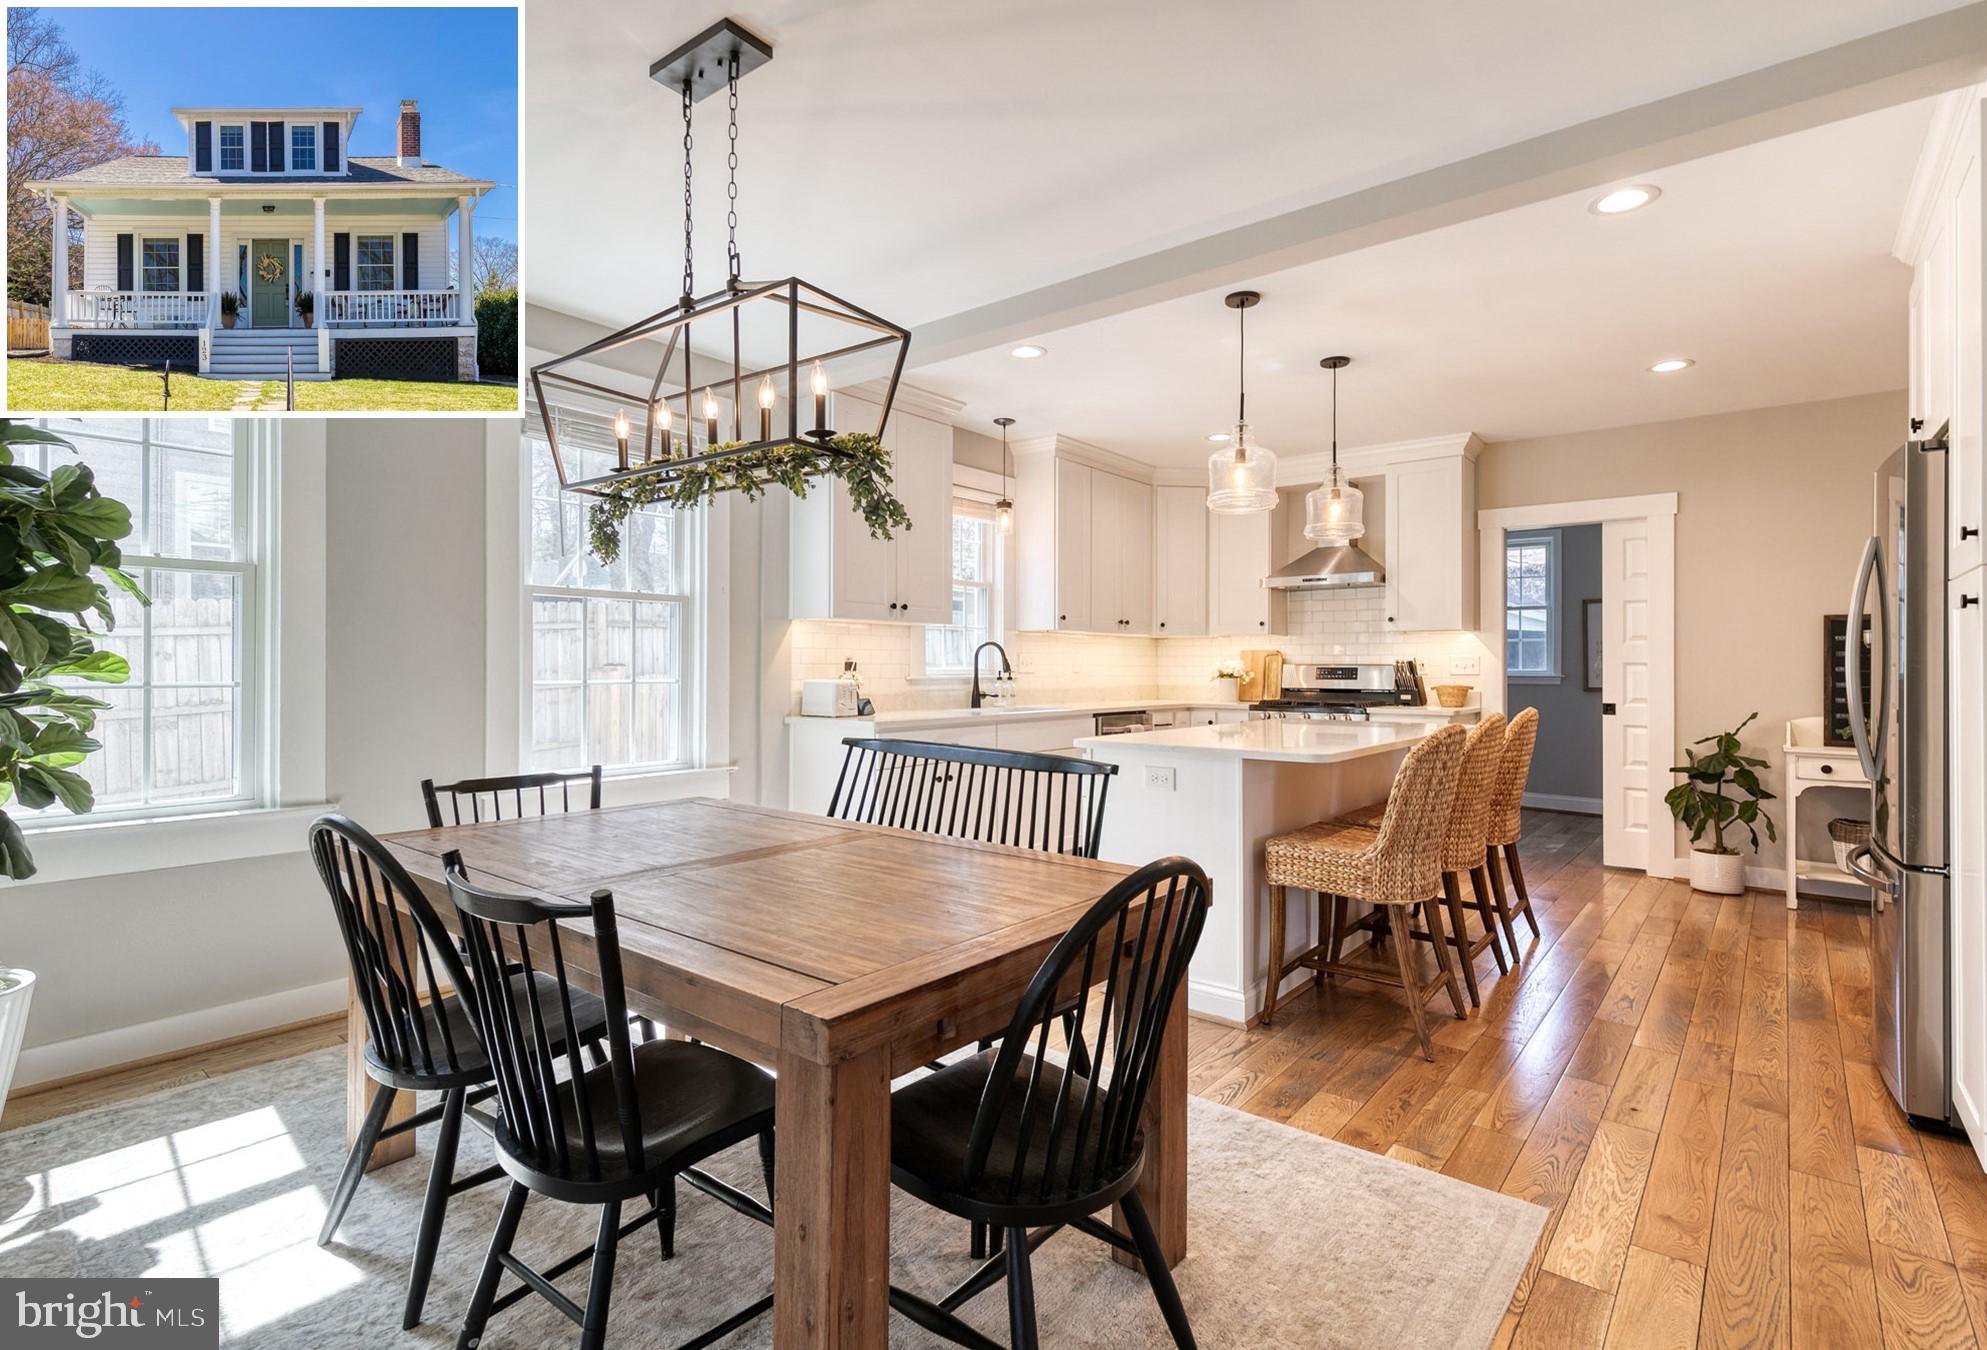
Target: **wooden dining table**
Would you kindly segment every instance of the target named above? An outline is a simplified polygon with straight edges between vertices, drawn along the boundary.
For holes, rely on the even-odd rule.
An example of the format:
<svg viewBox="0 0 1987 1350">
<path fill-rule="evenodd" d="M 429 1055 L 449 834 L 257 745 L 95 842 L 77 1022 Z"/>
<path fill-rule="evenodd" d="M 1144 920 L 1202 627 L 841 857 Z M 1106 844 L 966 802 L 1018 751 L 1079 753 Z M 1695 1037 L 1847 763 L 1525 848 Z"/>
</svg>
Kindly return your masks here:
<svg viewBox="0 0 1987 1350">
<path fill-rule="evenodd" d="M 718 800 L 688 800 L 396 833 L 385 840 L 440 914 L 453 926 L 441 855 L 459 849 L 472 877 L 489 886 L 575 901 L 605 888 L 614 895 L 630 1011 L 769 1067 L 777 1074 L 774 1314 L 776 1347 L 875 1347 L 888 1341 L 891 1082 L 940 1055 L 1006 1029 L 1024 988 L 1056 941 L 1129 867 L 943 838 Z M 1146 1164 L 1139 1188 L 1170 1266 L 1186 1255 L 1186 1013 L 1183 980 L 1145 1110 Z M 595 987 L 590 924 L 568 921 L 561 938 L 577 982 Z M 356 1122 L 372 1089 L 361 1063 L 364 1021 L 353 1012 L 347 1111 Z"/>
</svg>

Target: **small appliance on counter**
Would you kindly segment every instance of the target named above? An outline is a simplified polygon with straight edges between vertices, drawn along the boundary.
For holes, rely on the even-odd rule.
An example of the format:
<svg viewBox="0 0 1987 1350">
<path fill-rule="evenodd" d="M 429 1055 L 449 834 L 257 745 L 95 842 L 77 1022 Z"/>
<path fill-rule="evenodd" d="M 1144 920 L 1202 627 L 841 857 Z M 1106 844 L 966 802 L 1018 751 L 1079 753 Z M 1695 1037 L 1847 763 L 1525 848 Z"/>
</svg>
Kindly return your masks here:
<svg viewBox="0 0 1987 1350">
<path fill-rule="evenodd" d="M 806 679 L 802 684 L 800 713 L 805 716 L 816 717 L 856 717 L 859 713 L 860 695 L 856 680 L 846 677 L 831 679 Z"/>
<path fill-rule="evenodd" d="M 1399 669 L 1392 664 L 1313 665 L 1292 666 L 1282 677 L 1282 693 L 1278 698 L 1259 700 L 1249 705 L 1254 716 L 1271 719 L 1288 718 L 1319 720 L 1366 720 L 1369 708 L 1412 706 L 1414 686 L 1401 687 Z"/>
</svg>

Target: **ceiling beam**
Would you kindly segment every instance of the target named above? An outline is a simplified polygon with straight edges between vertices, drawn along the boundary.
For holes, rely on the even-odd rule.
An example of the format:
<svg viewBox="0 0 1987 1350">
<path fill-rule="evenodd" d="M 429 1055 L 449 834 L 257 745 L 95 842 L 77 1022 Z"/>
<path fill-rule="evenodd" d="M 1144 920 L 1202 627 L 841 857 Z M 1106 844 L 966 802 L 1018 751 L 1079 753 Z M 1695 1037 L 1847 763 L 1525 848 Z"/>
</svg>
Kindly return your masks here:
<svg viewBox="0 0 1987 1350">
<path fill-rule="evenodd" d="M 1485 216 L 1964 86 L 1987 75 L 1987 0 L 1715 83 L 1078 275 L 915 327 L 907 365 L 921 367 L 1191 294 L 1251 282 L 1279 271 Z"/>
</svg>

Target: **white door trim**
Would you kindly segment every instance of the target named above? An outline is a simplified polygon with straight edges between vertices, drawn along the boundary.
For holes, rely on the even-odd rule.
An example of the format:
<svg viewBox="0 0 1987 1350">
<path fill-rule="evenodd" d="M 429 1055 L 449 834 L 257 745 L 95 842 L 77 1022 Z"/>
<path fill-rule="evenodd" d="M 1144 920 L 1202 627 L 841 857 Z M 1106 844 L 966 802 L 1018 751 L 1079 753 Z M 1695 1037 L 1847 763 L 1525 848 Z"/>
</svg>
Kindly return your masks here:
<svg viewBox="0 0 1987 1350">
<path fill-rule="evenodd" d="M 1653 662 L 1650 731 L 1656 753 L 1675 754 L 1675 519 L 1679 503 L 1676 492 L 1644 495 L 1483 509 L 1478 510 L 1480 557 L 1479 638 L 1493 661 L 1502 663 L 1504 650 L 1505 598 L 1502 559 L 1507 532 L 1641 519 L 1648 520 L 1652 549 L 1660 563 L 1652 574 L 1651 641 L 1668 657 Z M 1502 678 L 1485 678 L 1480 692 L 1485 713 L 1507 711 L 1506 681 Z M 1664 877 L 1676 876 L 1676 846 L 1664 848 L 1651 842 L 1648 875 Z"/>
</svg>

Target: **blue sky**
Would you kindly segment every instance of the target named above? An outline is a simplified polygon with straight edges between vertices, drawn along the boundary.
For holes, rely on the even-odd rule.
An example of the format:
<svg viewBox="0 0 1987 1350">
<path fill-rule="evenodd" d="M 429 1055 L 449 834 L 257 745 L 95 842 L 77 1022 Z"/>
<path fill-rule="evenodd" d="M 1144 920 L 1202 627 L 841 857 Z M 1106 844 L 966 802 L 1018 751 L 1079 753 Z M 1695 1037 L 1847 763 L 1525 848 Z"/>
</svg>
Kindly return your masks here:
<svg viewBox="0 0 1987 1350">
<path fill-rule="evenodd" d="M 477 206 L 476 234 L 516 239 L 518 213 L 518 11 L 513 8 L 234 8 L 63 8 L 48 9 L 84 64 L 112 82 L 124 96 L 127 123 L 136 137 L 155 140 L 163 153 L 184 153 L 183 133 L 169 110 L 176 106 L 362 106 L 349 154 L 393 155 L 399 102 L 412 97 L 420 103 L 424 159 L 500 185 Z"/>
</svg>

